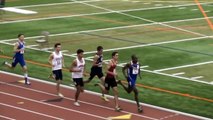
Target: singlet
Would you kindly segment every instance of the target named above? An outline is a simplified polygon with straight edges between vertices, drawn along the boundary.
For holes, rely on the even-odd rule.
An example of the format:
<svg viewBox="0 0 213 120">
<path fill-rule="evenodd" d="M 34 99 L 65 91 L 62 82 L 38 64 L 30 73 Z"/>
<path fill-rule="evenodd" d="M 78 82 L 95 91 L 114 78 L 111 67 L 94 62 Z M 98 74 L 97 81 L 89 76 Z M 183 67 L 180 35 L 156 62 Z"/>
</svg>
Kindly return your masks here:
<svg viewBox="0 0 213 120">
<path fill-rule="evenodd" d="M 100 58 L 97 59 L 96 64 L 98 64 L 97 68 L 98 67 L 102 67 L 103 57 L 103 55 L 98 55 L 96 52 L 96 55 Z M 95 67 L 96 67 L 96 66 L 95 65 Z"/>
<path fill-rule="evenodd" d="M 59 51 L 58 55 L 54 50 L 53 54 L 53 58 L 52 63 L 54 66 L 53 68 L 52 66 L 52 70 L 57 70 L 62 69 L 62 64 L 63 56 L 61 51 Z"/>
<path fill-rule="evenodd" d="M 108 71 L 113 72 L 114 72 L 114 70 L 116 67 L 116 63 L 115 63 L 111 60 L 113 64 L 112 64 L 108 70 Z M 112 78 L 114 77 L 114 75 L 108 74 L 107 73 L 107 77 Z"/>
<path fill-rule="evenodd" d="M 138 62 L 134 64 L 131 60 L 130 65 L 130 66 L 127 71 L 128 77 L 132 80 L 136 80 L 137 78 L 137 76 L 139 72 L 140 67 Z"/>
<path fill-rule="evenodd" d="M 77 67 L 76 65 L 73 69 L 77 70 L 81 70 L 81 72 L 72 72 L 72 78 L 82 78 L 83 77 L 83 73 L 85 64 L 85 61 L 83 57 L 81 61 L 77 58 L 76 59 L 77 63 Z"/>
<path fill-rule="evenodd" d="M 15 58 L 19 57 L 23 57 L 25 47 L 25 43 L 20 41 L 16 42 L 19 44 L 17 48 L 18 50 L 23 49 L 20 51 L 15 53 L 14 57 L 17 57 Z"/>
</svg>

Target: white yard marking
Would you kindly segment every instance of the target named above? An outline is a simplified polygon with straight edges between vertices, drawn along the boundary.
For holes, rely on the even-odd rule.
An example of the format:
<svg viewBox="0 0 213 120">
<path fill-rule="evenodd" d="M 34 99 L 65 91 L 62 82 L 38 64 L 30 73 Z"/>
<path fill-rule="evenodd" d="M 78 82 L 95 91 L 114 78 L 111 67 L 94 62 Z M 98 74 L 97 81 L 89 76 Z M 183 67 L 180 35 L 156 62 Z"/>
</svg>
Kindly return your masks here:
<svg viewBox="0 0 213 120">
<path fill-rule="evenodd" d="M 141 69 L 144 68 L 150 67 L 147 65 L 144 66 L 140 66 Z"/>
<path fill-rule="evenodd" d="M 182 68 L 191 67 L 203 65 L 208 64 L 212 64 L 213 62 L 213 61 L 209 61 L 205 62 L 193 64 L 186 65 L 174 67 L 167 68 L 156 70 L 153 71 L 159 72 L 164 71 L 177 69 Z"/>
<path fill-rule="evenodd" d="M 84 14 L 71 15 L 65 16 L 59 16 L 47 17 L 43 18 L 29 19 L 23 20 L 9 21 L 1 22 L 0 24 L 5 24 L 14 23 L 25 22 L 32 21 L 47 20 L 53 19 L 64 18 L 78 17 L 83 16 L 88 16 L 95 15 L 106 14 L 120 12 L 127 12 L 136 11 L 151 10 L 159 9 L 172 8 L 186 6 L 193 6 L 197 4 L 186 4 L 184 5 L 178 5 L 170 6 L 172 5 L 166 6 L 157 7 L 143 8 L 135 9 L 121 10 L 115 11 L 111 12 L 113 11 L 101 12 L 92 13 Z M 203 4 L 209 4 L 207 3 L 200 3 Z M 202 18 L 204 19 L 203 16 Z"/>
<path fill-rule="evenodd" d="M 63 2 L 55 3 L 41 4 L 34 5 L 20 6 L 16 6 L 16 8 L 23 8 L 36 7 L 42 7 L 46 6 L 46 7 L 58 5 L 63 5 L 70 4 L 74 4 L 77 2 L 73 2 L 69 1 L 71 2 Z M 102 0 L 90 0 L 86 1 L 83 2 L 91 2 L 104 1 Z"/>
<path fill-rule="evenodd" d="M 176 76 L 185 74 L 185 72 L 178 72 L 180 73 L 176 73 L 172 74 L 172 75 Z"/>
<path fill-rule="evenodd" d="M 197 11 L 199 9 L 191 9 L 191 11 Z"/>
<path fill-rule="evenodd" d="M 126 16 L 133 18 L 134 18 L 145 21 L 158 24 L 164 26 L 175 29 L 181 31 L 188 33 L 189 33 L 200 36 L 206 36 L 206 35 L 199 33 L 188 30 L 181 28 L 172 26 L 161 22 L 157 22 L 152 20 L 147 19 L 137 16 L 129 14 L 122 12 L 115 11 L 110 9 L 106 8 L 91 4 L 82 2 L 80 1 L 78 1 L 79 3 L 89 6 L 96 8 L 98 8 L 102 10 L 105 10 L 111 12 L 116 12 L 118 14 Z M 75 1 L 77 0 L 73 0 L 71 1 Z"/>
<path fill-rule="evenodd" d="M 197 77 L 192 77 L 189 79 L 198 80 L 196 79 L 205 78 L 202 76 L 195 76 Z"/>
<path fill-rule="evenodd" d="M 0 8 L 0 10 L 2 10 L 16 13 L 25 14 L 37 14 L 37 12 L 28 10 L 21 9 L 12 7 L 3 7 L 5 8 Z"/>
</svg>

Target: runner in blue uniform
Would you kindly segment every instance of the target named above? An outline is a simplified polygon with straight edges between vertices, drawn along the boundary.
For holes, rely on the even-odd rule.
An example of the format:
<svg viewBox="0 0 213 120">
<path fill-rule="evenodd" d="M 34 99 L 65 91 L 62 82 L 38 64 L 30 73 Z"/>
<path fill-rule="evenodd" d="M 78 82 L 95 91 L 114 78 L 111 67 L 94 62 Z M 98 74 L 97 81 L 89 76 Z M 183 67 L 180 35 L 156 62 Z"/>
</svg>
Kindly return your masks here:
<svg viewBox="0 0 213 120">
<path fill-rule="evenodd" d="M 30 85 L 31 83 L 29 81 L 28 76 L 28 72 L 26 64 L 24 58 L 24 53 L 25 45 L 24 38 L 24 34 L 19 34 L 18 37 L 18 42 L 15 43 L 14 49 L 15 55 L 13 56 L 13 60 L 12 64 L 9 63 L 5 61 L 4 64 L 5 65 L 9 67 L 10 68 L 15 68 L 18 63 L 20 64 L 23 70 L 24 74 L 25 83 L 26 85 Z"/>
<path fill-rule="evenodd" d="M 120 81 L 118 81 L 118 84 L 122 85 L 125 90 L 129 93 L 133 92 L 132 91 L 134 92 L 135 100 L 137 104 L 138 112 L 142 112 L 143 111 L 142 108 L 139 103 L 138 96 L 138 91 L 136 87 L 136 82 L 138 74 L 141 80 L 140 67 L 140 65 L 138 61 L 138 58 L 134 55 L 132 55 L 132 59 L 130 63 L 128 63 L 124 66 L 122 70 L 123 72 L 123 74 L 127 80 L 128 84 L 128 87 L 127 87 Z"/>
</svg>

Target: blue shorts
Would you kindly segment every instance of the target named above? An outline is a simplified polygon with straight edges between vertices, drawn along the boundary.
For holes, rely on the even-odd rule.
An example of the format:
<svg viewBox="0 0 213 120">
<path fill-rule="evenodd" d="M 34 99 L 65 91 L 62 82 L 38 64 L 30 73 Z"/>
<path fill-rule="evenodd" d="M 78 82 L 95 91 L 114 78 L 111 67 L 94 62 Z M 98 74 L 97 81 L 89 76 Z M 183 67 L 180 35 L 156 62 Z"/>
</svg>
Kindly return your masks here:
<svg viewBox="0 0 213 120">
<path fill-rule="evenodd" d="M 25 61 L 23 57 L 16 57 L 14 56 L 13 58 L 12 67 L 14 67 L 19 63 L 23 68 L 26 64 Z"/>
<path fill-rule="evenodd" d="M 137 81 L 132 79 L 129 77 L 127 78 L 128 84 L 128 86 L 131 88 L 135 87 L 136 82 Z"/>
</svg>

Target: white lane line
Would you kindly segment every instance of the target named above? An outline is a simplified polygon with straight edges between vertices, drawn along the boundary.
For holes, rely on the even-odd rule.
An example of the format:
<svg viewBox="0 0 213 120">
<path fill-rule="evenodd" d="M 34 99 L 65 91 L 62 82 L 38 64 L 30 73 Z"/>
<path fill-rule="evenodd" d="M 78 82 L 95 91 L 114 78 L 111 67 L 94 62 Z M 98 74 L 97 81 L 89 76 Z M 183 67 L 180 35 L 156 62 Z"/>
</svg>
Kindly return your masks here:
<svg viewBox="0 0 213 120">
<path fill-rule="evenodd" d="M 176 113 L 192 117 L 204 120 L 204 119 L 207 120 L 212 120 L 212 119 L 205 117 L 200 116 L 191 114 L 178 111 L 169 109 L 167 108 L 160 107 L 144 103 L 141 102 L 139 103 L 145 106 L 160 110 Z M 50 85 L 56 86 L 55 85 L 55 83 L 54 83 L 47 81 L 35 78 L 30 77 L 29 79 L 35 81 L 43 83 Z M 3 71 L 0 70 L 0 73 L 4 73 L 5 74 L 14 76 L 19 77 L 23 77 L 23 75 L 20 75 L 16 74 Z M 85 92 L 90 94 L 100 96 L 101 94 L 96 92 L 85 90 Z M 130 100 L 122 98 L 119 98 L 119 100 L 124 101 L 126 102 L 135 104 L 135 101 Z M 61 85 L 61 87 L 71 90 L 74 90 L 75 88 L 68 86 L 64 85 Z M 34 91 L 33 90 L 35 89 L 31 89 L 20 86 L 15 85 L 14 87 L 17 87 L 30 90 Z M 109 95 L 105 95 L 108 97 L 113 99 L 114 97 Z M 49 94 L 51 93 L 47 93 L 40 91 L 40 92 L 45 94 Z M 7 84 L 13 86 L 13 84 L 9 84 L 4 82 L 2 83 Z M 75 99 L 66 98 L 65 96 L 65 98 L 70 100 L 74 100 Z M 53 94 L 51 95 L 55 96 L 57 95 Z M 110 109 L 114 110 L 115 109 L 109 108 Z M 83 101 L 80 102 L 84 103 Z"/>
<path fill-rule="evenodd" d="M 180 115 L 177 113 L 175 114 L 169 115 L 161 118 L 158 120 L 172 119 L 170 118 Z"/>
<path fill-rule="evenodd" d="M 111 12 L 116 12 L 118 14 L 126 16 L 133 18 L 134 18 L 145 21 L 158 24 L 164 26 L 175 29 L 181 31 L 188 33 L 189 33 L 200 36 L 208 36 L 200 33 L 199 33 L 188 30 L 181 28 L 172 26 L 161 22 L 157 22 L 152 20 L 147 19 L 137 16 L 129 14 L 122 12 L 115 11 L 110 9 L 106 8 L 91 4 L 82 2 L 80 1 L 78 1 L 78 2 L 87 6 L 91 6 L 92 7 L 97 8 Z M 72 0 L 72 1 L 76 1 L 77 2 L 76 0 Z"/>
<path fill-rule="evenodd" d="M 178 72 L 180 73 L 176 73 L 172 74 L 172 75 L 176 76 L 185 74 L 185 72 Z"/>
<path fill-rule="evenodd" d="M 59 106 L 52 104 L 47 103 L 32 99 L 28 98 L 13 94 L 2 92 L 0 92 L 0 94 L 2 94 L 14 97 L 26 100 L 37 103 L 49 106 L 61 109 L 73 112 L 83 114 L 89 116 L 90 116 L 101 119 L 105 120 L 107 118 L 100 116 L 87 113 L 72 109 Z"/>
<path fill-rule="evenodd" d="M 0 118 L 3 118 L 9 120 L 15 120 L 17 119 L 11 118 L 6 116 L 0 115 Z"/>
<path fill-rule="evenodd" d="M 197 77 L 192 77 L 189 79 L 198 80 L 196 79 L 205 78 L 202 76 L 195 76 Z"/>
<path fill-rule="evenodd" d="M 213 63 L 213 61 L 206 61 L 208 62 L 204 62 L 193 64 L 184 65 L 180 66 L 167 68 L 155 70 L 153 71 L 159 72 L 164 71 L 177 69 L 182 68 L 191 67 L 198 66 L 202 65 L 211 64 Z"/>
<path fill-rule="evenodd" d="M 19 107 L 13 106 L 8 104 L 0 103 L 0 105 L 4 106 L 9 107 L 20 110 L 27 112 L 28 112 L 42 116 L 49 118 L 52 118 L 58 120 L 64 120 L 64 119 L 57 117 L 56 117 L 49 115 L 37 112 L 27 109 L 26 109 Z M 8 93 L 5 94 L 4 92 L 0 92 L 1 94 L 8 95 Z M 9 96 L 11 96 L 10 94 Z"/>
<path fill-rule="evenodd" d="M 2 82 L 0 81 L 1 84 L 6 84 L 6 85 L 14 87 L 23 89 L 35 92 L 49 95 L 53 96 L 57 96 L 57 95 L 42 91 L 34 89 L 27 88 L 20 86 L 8 83 Z M 84 101 L 79 100 L 80 103 L 82 103 L 93 106 L 101 108 L 106 109 L 113 111 L 114 111 L 114 108 L 112 108 L 96 104 L 91 103 Z M 126 113 L 134 115 L 139 117 L 146 118 L 152 120 L 157 120 L 157 119 L 147 116 L 139 114 L 132 113 L 127 111 L 122 110 L 121 112 L 124 113 Z M 77 113 L 81 113 L 83 112 L 71 109 L 69 110 L 69 108 L 59 107 L 61 106 L 55 106 L 55 105 L 52 107 L 58 107 L 62 109 L 66 109 L 70 111 L 77 112 Z M 45 103 L 41 102 L 43 101 L 33 100 L 35 102 L 44 104 L 52 106 L 52 104 Z M 74 101 L 74 99 L 66 97 L 63 98 L 69 100 Z M 74 90 L 75 88 L 66 87 L 66 88 Z M 91 116 L 93 115 L 88 113 L 84 113 L 87 115 Z M 32 80 L 38 81 L 37 80 L 33 78 L 34 79 L 29 78 Z M 84 92 L 89 92 L 87 93 L 91 94 L 91 92 L 86 91 Z M 32 99 L 27 98 L 27 99 L 32 100 Z M 38 82 L 43 82 L 41 81 L 40 81 Z M 113 98 L 112 95 L 111 98 Z M 97 116 L 95 115 L 94 115 L 92 116 Z M 96 117 L 101 117 L 99 116 L 98 116 Z M 53 85 L 52 83 L 51 85 Z M 23 96 L 22 98 L 24 98 Z M 102 116 L 101 118 L 103 118 Z"/>
</svg>

